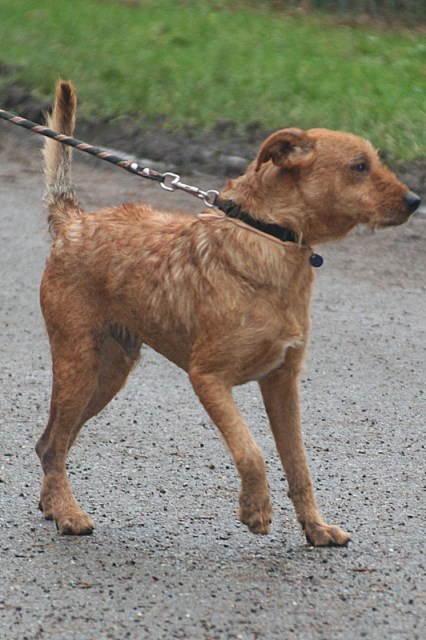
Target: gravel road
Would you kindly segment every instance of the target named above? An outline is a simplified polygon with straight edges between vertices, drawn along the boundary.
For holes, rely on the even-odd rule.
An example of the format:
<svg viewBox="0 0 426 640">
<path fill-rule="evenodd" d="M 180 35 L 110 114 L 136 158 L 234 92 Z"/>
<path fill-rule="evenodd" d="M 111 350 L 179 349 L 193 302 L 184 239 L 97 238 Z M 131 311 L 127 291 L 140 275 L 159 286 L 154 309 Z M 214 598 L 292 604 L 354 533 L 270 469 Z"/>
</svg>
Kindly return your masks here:
<svg viewBox="0 0 426 640">
<path fill-rule="evenodd" d="M 426 216 L 416 214 L 406 226 L 372 234 L 360 231 L 342 243 L 321 248 L 326 262 L 317 274 L 311 347 L 303 380 L 303 409 L 305 438 L 318 498 L 325 517 L 353 533 L 347 549 L 311 549 L 298 528 L 256 386 L 251 384 L 237 390 L 237 400 L 267 458 L 274 509 L 272 533 L 264 538 L 252 535 L 236 519 L 238 484 L 236 474 L 221 439 L 197 401 L 184 374 L 149 349 L 120 396 L 83 430 L 69 460 L 70 476 L 78 499 L 98 523 L 94 535 L 86 538 L 59 537 L 51 523 L 43 520 L 37 508 L 40 468 L 33 447 L 46 422 L 50 388 L 49 350 L 38 304 L 38 286 L 48 245 L 41 200 L 43 186 L 38 151 L 42 141 L 3 122 L 0 126 L 0 333 L 0 529 L 0 637 L 9 640 L 189 639 L 194 640 L 342 640 L 362 638 L 401 640 L 425 638 L 426 600 L 426 565 L 423 536 L 425 528 Z M 75 156 L 75 178 L 82 202 L 89 207 L 142 198 L 158 206 L 198 210 L 198 203 L 188 196 L 169 193 L 96 160 L 87 160 Z M 218 179 L 200 176 L 195 182 L 204 187 L 218 187 Z"/>
</svg>

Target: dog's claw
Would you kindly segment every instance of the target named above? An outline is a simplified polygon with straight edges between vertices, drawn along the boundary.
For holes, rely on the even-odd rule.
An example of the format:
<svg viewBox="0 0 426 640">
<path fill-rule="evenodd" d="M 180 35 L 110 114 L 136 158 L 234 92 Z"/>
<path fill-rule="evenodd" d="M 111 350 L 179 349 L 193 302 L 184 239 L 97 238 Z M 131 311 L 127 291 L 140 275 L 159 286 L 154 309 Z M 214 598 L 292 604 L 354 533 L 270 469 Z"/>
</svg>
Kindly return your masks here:
<svg viewBox="0 0 426 640">
<path fill-rule="evenodd" d="M 314 523 L 305 527 L 305 534 L 308 544 L 316 547 L 337 546 L 347 546 L 350 540 L 350 534 L 344 531 L 337 526 Z"/>
<path fill-rule="evenodd" d="M 81 514 L 69 517 L 59 518 L 55 522 L 58 532 L 62 535 L 70 535 L 82 536 L 91 535 L 95 527 L 93 520 L 82 512 Z"/>
<path fill-rule="evenodd" d="M 95 527 L 95 523 L 88 515 L 81 511 L 70 512 L 67 514 L 56 512 L 48 500 L 44 507 L 42 500 L 39 503 L 39 508 L 42 512 L 45 519 L 50 521 L 54 521 L 58 532 L 62 535 L 75 535 L 80 536 L 87 535 L 91 535 Z"/>
<path fill-rule="evenodd" d="M 252 533 L 265 535 L 269 533 L 272 517 L 272 507 L 270 503 L 269 497 L 262 501 L 256 501 L 240 496 L 240 503 L 239 518 L 241 522 L 247 526 Z"/>
</svg>

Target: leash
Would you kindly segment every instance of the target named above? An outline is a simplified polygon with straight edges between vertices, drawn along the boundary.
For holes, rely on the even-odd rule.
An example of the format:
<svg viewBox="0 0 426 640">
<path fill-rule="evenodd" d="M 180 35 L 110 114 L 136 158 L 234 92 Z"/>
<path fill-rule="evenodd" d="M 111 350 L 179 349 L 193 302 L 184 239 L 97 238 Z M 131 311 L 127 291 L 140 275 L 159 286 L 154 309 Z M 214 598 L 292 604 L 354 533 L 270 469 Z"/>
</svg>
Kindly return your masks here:
<svg viewBox="0 0 426 640">
<path fill-rule="evenodd" d="M 256 231 L 273 239 L 277 239 L 281 242 L 298 242 L 297 236 L 292 230 L 276 224 L 266 223 L 254 218 L 249 214 L 241 210 L 239 206 L 231 200 L 220 200 L 218 190 L 210 189 L 205 191 L 195 186 L 183 183 L 180 175 L 172 172 L 161 173 L 148 167 L 143 167 L 136 162 L 113 154 L 106 150 L 83 142 L 77 139 L 55 131 L 49 128 L 2 109 L 0 109 L 0 118 L 61 143 L 72 147 L 113 164 L 135 175 L 158 182 L 163 189 L 170 192 L 181 190 L 202 200 L 205 206 L 211 208 L 215 207 L 224 212 L 225 216 L 239 223 L 244 223 Z M 311 251 L 309 261 L 312 267 L 320 267 L 323 263 L 323 258 Z"/>
<path fill-rule="evenodd" d="M 53 130 L 7 111 L 0 109 L 0 118 L 61 143 L 70 146 L 93 156 L 111 163 L 135 175 L 158 182 L 163 189 L 170 192 L 177 190 L 181 190 L 202 200 L 207 207 L 212 207 L 220 205 L 219 191 L 212 189 L 205 191 L 197 187 L 183 183 L 180 176 L 178 174 L 171 172 L 160 173 L 150 168 L 143 167 L 136 162 L 122 157 L 117 156 L 104 149 L 85 143 L 75 138 L 57 132 Z"/>
</svg>

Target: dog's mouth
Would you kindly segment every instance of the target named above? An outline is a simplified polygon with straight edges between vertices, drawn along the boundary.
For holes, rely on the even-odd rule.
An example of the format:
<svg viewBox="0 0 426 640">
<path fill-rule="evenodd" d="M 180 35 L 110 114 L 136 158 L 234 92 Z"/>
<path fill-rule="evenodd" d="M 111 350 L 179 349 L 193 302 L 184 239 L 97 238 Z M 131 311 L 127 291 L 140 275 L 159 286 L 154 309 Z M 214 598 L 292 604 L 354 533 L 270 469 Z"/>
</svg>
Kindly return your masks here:
<svg viewBox="0 0 426 640">
<path fill-rule="evenodd" d="M 374 222 L 374 226 L 380 228 L 384 228 L 388 227 L 399 226 L 403 224 L 409 220 L 412 214 L 408 212 L 394 212 L 389 214 L 385 217 Z"/>
<path fill-rule="evenodd" d="M 394 217 L 384 220 L 378 221 L 372 225 L 376 228 L 385 228 L 390 227 L 399 226 L 403 224 L 408 220 L 408 216 L 403 217 L 405 218 L 398 217 Z"/>
<path fill-rule="evenodd" d="M 377 214 L 372 221 L 372 226 L 377 227 L 381 227 L 398 226 L 404 224 L 419 208 L 421 201 L 420 197 L 416 194 L 408 190 L 402 197 L 403 205 L 403 209 L 399 208 L 387 213 L 383 215 Z"/>
</svg>

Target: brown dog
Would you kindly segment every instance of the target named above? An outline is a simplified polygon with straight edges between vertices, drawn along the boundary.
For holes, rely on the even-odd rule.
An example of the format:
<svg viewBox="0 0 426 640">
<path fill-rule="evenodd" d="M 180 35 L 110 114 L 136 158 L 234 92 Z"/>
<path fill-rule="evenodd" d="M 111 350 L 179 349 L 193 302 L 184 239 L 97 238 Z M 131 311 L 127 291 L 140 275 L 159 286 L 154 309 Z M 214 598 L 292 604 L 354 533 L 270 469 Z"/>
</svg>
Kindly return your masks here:
<svg viewBox="0 0 426 640">
<path fill-rule="evenodd" d="M 239 518 L 255 533 L 268 533 L 272 514 L 264 460 L 233 399 L 232 387 L 257 379 L 289 485 L 289 493 L 308 542 L 314 545 L 346 545 L 350 536 L 337 527 L 325 524 L 318 511 L 302 440 L 299 410 L 299 378 L 309 333 L 309 309 L 313 279 L 311 245 L 343 237 L 359 222 L 375 227 L 403 224 L 421 201 L 382 164 L 370 143 L 353 135 L 321 129 L 284 129 L 268 137 L 244 176 L 228 182 L 221 195 L 226 201 L 229 215 L 211 214 L 196 218 L 188 214 L 158 212 L 143 204 L 130 204 L 83 214 L 70 181 L 71 150 L 49 139 L 44 152 L 47 183 L 46 203 L 53 242 L 41 286 L 41 303 L 51 346 L 53 365 L 53 384 L 49 422 L 36 447 L 45 474 L 39 503 L 45 517 L 54 520 L 61 534 L 91 534 L 95 524 L 80 508 L 71 491 L 65 471 L 66 456 L 83 424 L 99 412 L 123 386 L 144 342 L 187 371 L 197 395 L 229 446 L 241 479 Z M 73 132 L 76 108 L 75 92 L 71 83 L 59 82 L 50 126 L 70 136 Z"/>
</svg>

